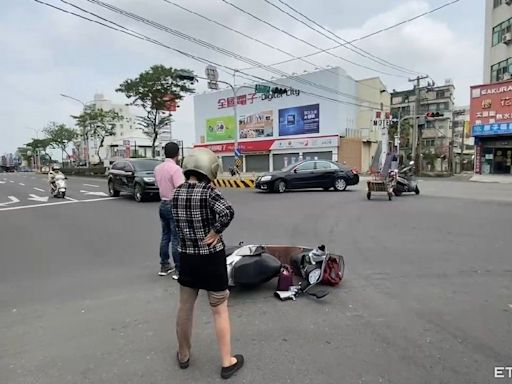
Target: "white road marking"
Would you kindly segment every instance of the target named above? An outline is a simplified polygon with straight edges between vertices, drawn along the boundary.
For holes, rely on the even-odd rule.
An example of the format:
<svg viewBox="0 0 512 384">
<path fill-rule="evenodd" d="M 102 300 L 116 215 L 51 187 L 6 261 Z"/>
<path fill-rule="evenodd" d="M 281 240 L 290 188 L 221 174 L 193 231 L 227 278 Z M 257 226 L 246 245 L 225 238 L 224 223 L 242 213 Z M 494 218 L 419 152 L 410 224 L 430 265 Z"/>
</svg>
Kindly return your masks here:
<svg viewBox="0 0 512 384">
<path fill-rule="evenodd" d="M 5 184 L 5 181 L 0 181 L 0 184 Z"/>
<path fill-rule="evenodd" d="M 42 192 L 45 192 L 45 190 L 38 188 L 34 187 L 34 191 L 35 190 Z"/>
<path fill-rule="evenodd" d="M 100 186 L 89 184 L 83 184 L 83 186 L 86 186 L 96 188 L 100 188 Z"/>
<path fill-rule="evenodd" d="M 58 205 L 71 204 L 75 204 L 91 202 L 105 201 L 107 200 L 120 199 L 117 197 L 105 197 L 107 198 L 102 198 L 85 200 L 65 201 L 55 202 L 53 203 L 37 204 L 21 206 L 2 208 L 0 208 L 0 211 L 10 211 L 15 210 L 32 208 Z"/>
<path fill-rule="evenodd" d="M 107 196 L 109 195 L 104 192 L 89 192 L 91 191 L 80 190 L 80 192 L 85 194 L 86 195 L 103 196 Z"/>
<path fill-rule="evenodd" d="M 10 183 L 14 183 L 14 181 L 12 180 L 10 180 Z"/>
<path fill-rule="evenodd" d="M 15 203 L 20 202 L 20 200 L 13 196 L 8 196 L 8 198 L 10 201 L 5 203 L 1 203 L 0 206 L 3 206 Z"/>
<path fill-rule="evenodd" d="M 65 196 L 65 199 L 71 201 L 76 201 L 74 202 L 79 201 L 79 200 L 74 199 L 68 196 Z"/>
<path fill-rule="evenodd" d="M 20 186 L 25 186 L 25 184 L 23 183 L 19 183 Z"/>
<path fill-rule="evenodd" d="M 47 202 L 48 200 L 48 196 L 41 197 L 34 194 L 30 194 L 28 200 L 43 202 Z"/>
</svg>

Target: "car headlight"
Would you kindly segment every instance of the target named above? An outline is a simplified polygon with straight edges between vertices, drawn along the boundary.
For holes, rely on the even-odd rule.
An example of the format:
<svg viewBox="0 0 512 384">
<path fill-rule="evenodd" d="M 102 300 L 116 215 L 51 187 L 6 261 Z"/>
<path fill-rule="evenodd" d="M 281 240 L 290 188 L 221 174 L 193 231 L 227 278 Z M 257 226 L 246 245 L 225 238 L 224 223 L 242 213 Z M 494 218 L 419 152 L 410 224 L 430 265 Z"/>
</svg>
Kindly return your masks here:
<svg viewBox="0 0 512 384">
<path fill-rule="evenodd" d="M 143 180 L 148 183 L 151 183 L 155 182 L 155 178 L 153 177 L 143 177 Z"/>
<path fill-rule="evenodd" d="M 271 180 L 272 176 L 268 176 L 270 175 L 266 176 L 262 176 L 261 179 L 262 182 L 269 181 Z"/>
</svg>

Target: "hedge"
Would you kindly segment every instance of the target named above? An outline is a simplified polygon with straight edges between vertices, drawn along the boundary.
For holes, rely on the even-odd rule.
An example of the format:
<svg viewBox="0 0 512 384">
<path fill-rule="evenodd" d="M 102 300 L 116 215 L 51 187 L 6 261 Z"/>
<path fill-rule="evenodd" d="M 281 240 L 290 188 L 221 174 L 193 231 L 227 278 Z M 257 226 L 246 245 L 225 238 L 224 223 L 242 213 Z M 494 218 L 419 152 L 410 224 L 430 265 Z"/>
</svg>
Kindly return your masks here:
<svg viewBox="0 0 512 384">
<path fill-rule="evenodd" d="M 102 177 L 106 177 L 107 168 L 102 166 L 97 166 L 99 167 L 91 167 L 87 168 L 83 167 L 63 168 L 60 170 L 66 175 L 75 176 L 79 176 Z"/>
</svg>

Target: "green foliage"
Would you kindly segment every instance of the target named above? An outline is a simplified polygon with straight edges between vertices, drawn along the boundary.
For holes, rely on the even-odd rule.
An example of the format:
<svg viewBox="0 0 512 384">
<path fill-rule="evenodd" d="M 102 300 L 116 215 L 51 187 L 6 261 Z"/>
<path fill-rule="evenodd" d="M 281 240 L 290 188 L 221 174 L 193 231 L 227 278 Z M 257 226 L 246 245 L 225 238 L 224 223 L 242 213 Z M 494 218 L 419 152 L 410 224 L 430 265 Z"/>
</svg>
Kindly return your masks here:
<svg viewBox="0 0 512 384">
<path fill-rule="evenodd" d="M 64 152 L 69 156 L 67 149 L 70 143 L 77 138 L 78 134 L 74 129 L 68 127 L 64 124 L 58 124 L 52 121 L 43 131 L 47 137 L 50 141 L 50 146 L 55 149 L 60 149 Z"/>
<path fill-rule="evenodd" d="M 139 128 L 143 131 L 146 136 L 152 139 L 152 154 L 155 158 L 155 148 L 159 133 L 161 128 L 167 125 L 171 120 L 171 114 L 163 115 L 163 111 L 167 112 L 166 105 L 171 97 L 177 102 L 183 99 L 186 94 L 194 93 L 193 84 L 197 81 L 190 70 L 176 69 L 162 65 L 153 65 L 150 69 L 143 72 L 133 79 L 127 79 L 120 85 L 116 91 L 124 94 L 127 98 L 131 100 L 129 104 L 141 108 L 146 112 L 146 116 L 139 116 L 138 121 Z M 182 76 L 186 72 L 189 76 Z"/>
<path fill-rule="evenodd" d="M 77 116 L 72 116 L 75 120 L 77 125 L 80 129 L 81 135 L 87 142 L 89 138 L 94 138 L 99 139 L 99 145 L 96 154 L 101 162 L 102 160 L 100 156 L 100 150 L 103 146 L 105 138 L 116 134 L 115 129 L 117 123 L 123 120 L 123 116 L 113 110 L 104 110 L 93 105 L 91 106 L 86 106 L 81 114 Z"/>
</svg>

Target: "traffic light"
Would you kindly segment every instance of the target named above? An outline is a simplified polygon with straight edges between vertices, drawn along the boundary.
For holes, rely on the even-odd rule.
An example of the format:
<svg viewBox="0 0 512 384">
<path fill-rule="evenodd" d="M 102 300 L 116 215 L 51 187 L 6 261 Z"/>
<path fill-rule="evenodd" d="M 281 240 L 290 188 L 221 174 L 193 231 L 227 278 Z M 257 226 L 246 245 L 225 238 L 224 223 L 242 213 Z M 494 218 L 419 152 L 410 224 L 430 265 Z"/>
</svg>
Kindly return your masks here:
<svg viewBox="0 0 512 384">
<path fill-rule="evenodd" d="M 445 114 L 438 112 L 427 112 L 425 115 L 426 118 L 429 119 L 437 118 L 445 116 L 443 115 Z"/>
</svg>

